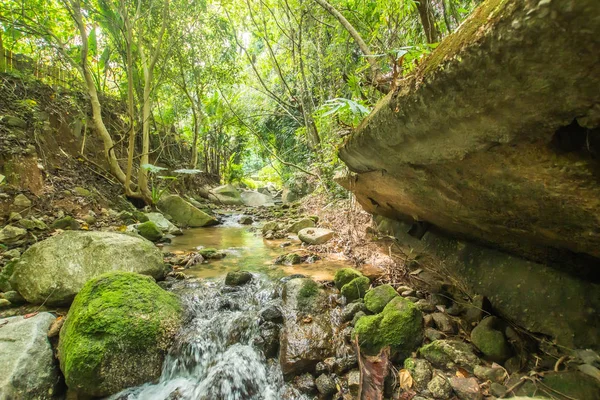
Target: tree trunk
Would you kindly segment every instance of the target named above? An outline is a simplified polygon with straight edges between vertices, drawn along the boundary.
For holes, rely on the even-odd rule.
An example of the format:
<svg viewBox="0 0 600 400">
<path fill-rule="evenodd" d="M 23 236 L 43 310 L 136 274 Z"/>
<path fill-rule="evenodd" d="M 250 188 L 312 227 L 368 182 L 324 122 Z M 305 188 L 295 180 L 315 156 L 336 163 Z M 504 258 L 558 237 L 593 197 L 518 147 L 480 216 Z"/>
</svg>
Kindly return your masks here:
<svg viewBox="0 0 600 400">
<path fill-rule="evenodd" d="M 435 18 L 433 13 L 432 6 L 430 0 L 417 0 L 416 4 L 420 17 L 421 21 L 426 37 L 428 43 L 437 43 L 440 39 L 440 33 L 438 28 L 435 23 Z"/>
</svg>

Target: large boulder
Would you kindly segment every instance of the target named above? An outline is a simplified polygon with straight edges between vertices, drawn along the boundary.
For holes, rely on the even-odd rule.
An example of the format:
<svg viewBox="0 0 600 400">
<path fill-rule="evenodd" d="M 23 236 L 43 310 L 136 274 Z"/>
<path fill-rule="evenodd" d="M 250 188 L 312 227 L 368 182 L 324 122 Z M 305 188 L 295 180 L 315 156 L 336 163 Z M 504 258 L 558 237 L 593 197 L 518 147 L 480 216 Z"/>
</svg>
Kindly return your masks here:
<svg viewBox="0 0 600 400">
<path fill-rule="evenodd" d="M 166 271 L 161 252 L 152 243 L 139 236 L 113 232 L 85 231 L 68 231 L 35 244 L 25 251 L 14 267 L 14 272 L 10 279 L 11 284 L 28 302 L 36 304 L 46 303 L 48 305 L 68 305 L 87 281 L 109 271 L 129 271 L 151 276 L 156 279 L 163 279 Z"/>
<path fill-rule="evenodd" d="M 44 312 L 26 319 L 21 316 L 12 317 L 0 320 L 0 379 L 0 399 L 24 399 L 39 400 L 54 399 L 59 381 L 59 372 L 55 362 L 53 350 L 47 336 L 48 330 L 55 318 L 52 314 Z"/>
<path fill-rule="evenodd" d="M 209 191 L 208 199 L 216 203 L 228 205 L 244 205 L 241 194 L 233 185 L 228 184 L 213 189 Z"/>
<path fill-rule="evenodd" d="M 140 385 L 158 379 L 161 373 L 164 357 L 181 324 L 182 309 L 177 298 L 172 294 L 162 289 L 149 277 L 137 274 L 124 272 L 112 272 L 88 281 L 76 297 L 70 309 L 65 323 L 61 331 L 58 349 L 60 364 L 67 386 L 79 394 L 86 396 L 108 396 L 128 387 Z"/>
<path fill-rule="evenodd" d="M 326 306 L 327 297 L 324 290 L 315 282 L 307 278 L 298 278 L 290 280 L 284 285 L 283 296 L 284 325 L 281 335 L 280 362 L 284 375 L 290 376 L 313 371 L 317 363 L 335 354 L 330 313 Z"/>
<path fill-rule="evenodd" d="M 213 217 L 200 210 L 177 195 L 170 195 L 168 196 L 163 196 L 159 201 L 158 205 L 160 210 L 171 216 L 175 222 L 182 225 L 192 227 L 200 227 L 218 224 L 218 221 Z"/>
<path fill-rule="evenodd" d="M 150 213 L 146 213 L 145 215 L 149 221 L 154 222 L 159 229 L 164 233 L 175 235 L 181 235 L 182 233 L 181 229 L 180 229 L 164 217 L 163 214 L 156 212 L 152 212 Z"/>
<path fill-rule="evenodd" d="M 274 200 L 272 196 L 257 192 L 253 191 L 243 191 L 241 195 L 243 202 L 243 204 L 249 207 L 272 206 L 274 206 Z"/>
</svg>

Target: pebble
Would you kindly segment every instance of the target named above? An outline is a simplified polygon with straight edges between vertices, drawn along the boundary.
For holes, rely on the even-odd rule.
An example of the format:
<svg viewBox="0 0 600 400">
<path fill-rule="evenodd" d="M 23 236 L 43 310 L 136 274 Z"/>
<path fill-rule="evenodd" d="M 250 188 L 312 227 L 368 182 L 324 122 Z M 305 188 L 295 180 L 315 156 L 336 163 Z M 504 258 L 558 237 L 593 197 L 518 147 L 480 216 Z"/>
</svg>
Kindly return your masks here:
<svg viewBox="0 0 600 400">
<path fill-rule="evenodd" d="M 337 392 L 337 388 L 334 379 L 330 376 L 326 374 L 321 374 L 316 378 L 315 383 L 318 391 L 325 397 L 330 396 Z"/>
<path fill-rule="evenodd" d="M 454 391 L 457 395 L 459 399 L 464 400 L 482 400 L 482 395 L 477 379 L 472 377 L 468 378 L 458 377 L 453 377 L 450 379 L 450 383 Z"/>
<path fill-rule="evenodd" d="M 480 379 L 486 381 L 490 381 L 498 383 L 502 383 L 506 377 L 506 371 L 502 368 L 492 368 L 484 366 L 476 366 L 474 370 L 474 375 Z"/>
<path fill-rule="evenodd" d="M 420 311 L 426 313 L 430 313 L 436 311 L 436 306 L 427 300 L 423 299 L 418 300 L 415 304 Z"/>
<path fill-rule="evenodd" d="M 442 399 L 446 400 L 450 398 L 452 391 L 452 387 L 450 383 L 446 377 L 440 371 L 436 371 L 431 381 L 428 383 L 427 388 L 434 398 L 438 399 Z"/>
<path fill-rule="evenodd" d="M 424 332 L 426 338 L 433 342 L 434 341 L 443 339 L 447 336 L 442 333 L 432 328 L 426 328 Z"/>
<path fill-rule="evenodd" d="M 446 314 L 440 313 L 432 313 L 431 316 L 434 321 L 436 326 L 437 326 L 438 330 L 446 334 L 451 334 L 455 333 L 455 326 L 454 321 L 449 318 Z"/>
<path fill-rule="evenodd" d="M 348 375 L 348 387 L 351 393 L 355 396 L 357 396 L 359 391 L 360 383 L 360 371 L 358 370 L 352 370 Z"/>
</svg>

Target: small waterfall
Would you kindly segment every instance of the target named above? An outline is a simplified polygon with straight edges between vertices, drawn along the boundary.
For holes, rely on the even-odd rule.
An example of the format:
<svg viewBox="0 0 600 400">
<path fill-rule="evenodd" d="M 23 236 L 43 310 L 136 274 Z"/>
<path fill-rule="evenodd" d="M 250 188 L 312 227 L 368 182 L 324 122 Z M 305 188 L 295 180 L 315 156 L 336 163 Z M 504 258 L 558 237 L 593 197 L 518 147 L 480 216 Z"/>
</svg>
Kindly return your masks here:
<svg viewBox="0 0 600 400">
<path fill-rule="evenodd" d="M 261 351 L 253 345 L 259 334 L 259 311 L 267 305 L 278 302 L 277 283 L 256 274 L 251 282 L 241 287 L 226 287 L 222 281 L 196 280 L 176 282 L 170 289 L 180 296 L 185 307 L 187 319 L 163 365 L 162 375 L 158 383 L 128 389 L 111 397 L 111 400 L 259 400 L 300 399 L 306 398 L 284 383 L 278 360 L 267 360 Z"/>
</svg>

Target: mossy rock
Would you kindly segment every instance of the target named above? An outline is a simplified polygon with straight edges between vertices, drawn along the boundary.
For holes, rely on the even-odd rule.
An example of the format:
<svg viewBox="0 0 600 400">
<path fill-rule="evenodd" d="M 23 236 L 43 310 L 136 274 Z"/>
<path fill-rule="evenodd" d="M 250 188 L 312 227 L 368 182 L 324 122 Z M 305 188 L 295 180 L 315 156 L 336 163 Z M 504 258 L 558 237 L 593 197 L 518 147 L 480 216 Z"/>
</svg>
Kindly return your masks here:
<svg viewBox="0 0 600 400">
<path fill-rule="evenodd" d="M 370 280 L 366 277 L 362 276 L 356 278 L 352 280 L 341 288 L 341 294 L 346 298 L 349 303 L 353 301 L 363 297 L 369 288 L 370 284 Z"/>
<path fill-rule="evenodd" d="M 360 272 L 354 269 L 350 268 L 343 268 L 336 271 L 334 278 L 334 282 L 336 287 L 341 291 L 342 287 L 354 279 L 364 276 Z"/>
<path fill-rule="evenodd" d="M 315 227 L 316 226 L 314 221 L 313 220 L 308 218 L 305 218 L 300 220 L 292 222 L 287 228 L 288 233 L 289 232 L 296 233 L 296 234 L 301 230 L 307 228 Z"/>
<path fill-rule="evenodd" d="M 419 351 L 422 357 L 429 361 L 433 365 L 439 368 L 453 368 L 457 365 L 472 372 L 476 366 L 480 364 L 479 358 L 474 354 L 474 350 L 472 346 L 464 342 L 453 340 L 436 340 L 427 345 L 422 347 Z"/>
<path fill-rule="evenodd" d="M 60 364 L 67 386 L 83 396 L 106 396 L 116 393 L 125 388 L 153 381 L 159 378 L 165 354 L 181 324 L 182 309 L 177 298 L 159 287 L 152 278 L 134 273 L 118 272 L 102 275 L 87 282 L 75 298 L 61 332 L 58 349 Z"/>
<path fill-rule="evenodd" d="M 229 286 L 240 286 L 245 284 L 251 281 L 253 276 L 250 272 L 244 271 L 231 271 L 226 275 L 225 284 Z"/>
<path fill-rule="evenodd" d="M 600 400 L 600 382 L 592 377 L 579 371 L 564 371 L 566 372 L 551 373 L 545 374 L 542 380 L 543 386 L 540 391 L 547 393 L 548 396 L 552 396 L 562 398 L 562 396 L 557 396 L 557 392 L 571 399 L 581 399 Z"/>
<path fill-rule="evenodd" d="M 364 301 L 366 308 L 373 313 L 377 314 L 381 312 L 384 308 L 393 298 L 398 296 L 396 291 L 390 284 L 385 284 L 374 288 L 370 290 L 365 294 Z"/>
<path fill-rule="evenodd" d="M 300 310 L 310 310 L 314 308 L 313 304 L 319 300 L 319 294 L 320 292 L 318 284 L 312 280 L 308 279 L 303 282 L 303 283 L 298 293 L 297 298 L 297 303 Z"/>
<path fill-rule="evenodd" d="M 502 330 L 498 329 L 497 323 L 498 319 L 495 317 L 488 317 L 479 323 L 471 332 L 471 342 L 484 354 L 487 359 L 500 363 L 502 363 L 512 356 L 512 350 Z"/>
<path fill-rule="evenodd" d="M 143 237 L 151 241 L 155 242 L 159 240 L 164 236 L 162 232 L 155 223 L 151 221 L 148 221 L 141 224 L 137 227 L 138 233 Z"/>
<path fill-rule="evenodd" d="M 376 315 L 362 317 L 356 322 L 355 329 L 355 333 L 358 337 L 360 347 L 368 354 L 376 354 L 384 347 L 389 346 L 396 353 L 405 358 L 421 344 L 423 336 L 423 318 L 421 313 L 413 303 L 401 297 L 395 297 L 385 306 L 382 312 Z"/>
<path fill-rule="evenodd" d="M 222 251 L 220 251 L 214 248 L 205 248 L 198 250 L 198 253 L 202 255 L 205 259 L 221 259 L 225 257 L 226 255 L 227 254 Z"/>
<path fill-rule="evenodd" d="M 52 229 L 73 230 L 79 230 L 81 226 L 80 226 L 79 222 L 72 217 L 70 216 L 66 216 L 64 217 L 56 220 L 51 226 Z"/>
</svg>

